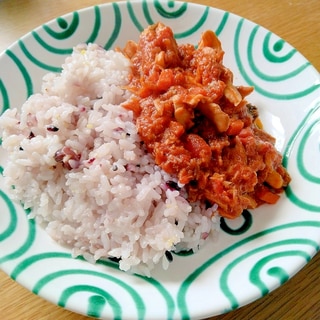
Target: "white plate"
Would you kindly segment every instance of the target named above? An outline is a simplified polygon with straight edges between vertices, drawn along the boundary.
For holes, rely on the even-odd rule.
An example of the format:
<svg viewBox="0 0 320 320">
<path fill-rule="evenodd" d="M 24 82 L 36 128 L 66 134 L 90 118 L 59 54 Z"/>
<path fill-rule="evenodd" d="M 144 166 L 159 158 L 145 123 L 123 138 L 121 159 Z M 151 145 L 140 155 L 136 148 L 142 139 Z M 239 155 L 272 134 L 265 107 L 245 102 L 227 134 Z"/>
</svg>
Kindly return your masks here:
<svg viewBox="0 0 320 320">
<path fill-rule="evenodd" d="M 320 81 L 318 72 L 291 46 L 267 30 L 240 17 L 220 10 L 192 4 L 167 1 L 132 1 L 97 6 L 69 14 L 46 24 L 28 34 L 3 53 L 0 58 L 0 105 L 3 109 L 21 105 L 30 94 L 39 90 L 42 76 L 49 71 L 57 71 L 67 55 L 71 53 L 72 47 L 81 42 L 96 42 L 108 49 L 116 45 L 123 46 L 128 39 L 137 40 L 141 29 L 159 20 L 172 27 L 179 42 L 197 43 L 201 32 L 207 29 L 216 30 L 225 51 L 225 64 L 234 72 L 236 84 L 255 85 L 255 90 L 249 101 L 258 106 L 267 130 L 278 138 L 277 146 L 284 155 L 284 162 L 292 177 L 292 184 L 276 205 L 261 207 L 234 221 L 226 221 L 216 243 L 208 243 L 199 253 L 187 256 L 175 256 L 168 272 L 156 270 L 153 278 L 132 276 L 119 271 L 116 265 L 110 262 L 93 265 L 79 259 L 72 259 L 69 250 L 56 245 L 42 229 L 27 219 L 26 214 L 19 205 L 13 203 L 5 192 L 0 190 L 0 266 L 10 276 L 28 289 L 53 303 L 82 314 L 106 318 L 195 319 L 223 313 L 248 303 L 266 294 L 282 284 L 303 267 L 318 250 L 320 242 L 320 157 L 319 146 L 320 120 Z M 1 167 L 5 166 L 5 160 L 1 156 Z"/>
</svg>

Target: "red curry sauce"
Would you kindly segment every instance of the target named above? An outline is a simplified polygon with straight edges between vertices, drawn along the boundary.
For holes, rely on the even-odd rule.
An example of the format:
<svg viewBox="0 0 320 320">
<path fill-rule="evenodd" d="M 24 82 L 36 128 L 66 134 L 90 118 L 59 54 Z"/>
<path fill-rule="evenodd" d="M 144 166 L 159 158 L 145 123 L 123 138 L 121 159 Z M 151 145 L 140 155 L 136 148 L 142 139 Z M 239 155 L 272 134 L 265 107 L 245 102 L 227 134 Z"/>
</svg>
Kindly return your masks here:
<svg viewBox="0 0 320 320">
<path fill-rule="evenodd" d="M 290 181 L 290 176 L 282 165 L 282 157 L 274 145 L 275 140 L 261 128 L 256 108 L 246 102 L 245 98 L 254 89 L 250 87 L 236 87 L 233 83 L 233 73 L 223 65 L 223 51 L 219 40 L 211 30 L 203 33 L 197 48 L 190 44 L 178 45 L 170 28 L 160 23 L 149 27 L 142 32 L 138 43 L 129 41 L 123 51 L 132 62 L 133 72 L 129 87 L 135 96 L 124 106 L 134 112 L 138 131 L 147 149 L 154 157 L 157 164 L 168 173 L 177 177 L 181 183 L 186 185 L 189 201 L 205 201 L 208 205 L 218 204 L 218 211 L 222 217 L 234 218 L 240 215 L 244 209 L 254 208 L 264 203 L 276 203 L 280 194 Z"/>
</svg>

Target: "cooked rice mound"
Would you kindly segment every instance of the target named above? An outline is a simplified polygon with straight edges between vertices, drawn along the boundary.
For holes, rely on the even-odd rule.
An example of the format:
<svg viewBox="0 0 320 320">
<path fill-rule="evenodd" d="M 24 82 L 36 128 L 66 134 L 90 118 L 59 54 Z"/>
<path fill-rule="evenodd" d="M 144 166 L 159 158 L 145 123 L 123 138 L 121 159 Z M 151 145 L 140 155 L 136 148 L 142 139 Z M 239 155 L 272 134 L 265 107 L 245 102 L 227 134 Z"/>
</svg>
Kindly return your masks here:
<svg viewBox="0 0 320 320">
<path fill-rule="evenodd" d="M 22 202 L 25 208 L 32 208 L 29 218 L 35 218 L 58 243 L 72 247 L 73 257 L 81 255 L 90 261 L 111 257 L 119 259 L 120 269 L 149 275 L 156 264 L 161 262 L 164 268 L 168 267 L 167 251 L 186 249 L 197 250 L 205 240 L 210 232 L 218 229 L 218 219 L 213 213 L 214 208 L 207 209 L 200 205 L 187 203 L 185 190 L 157 166 L 151 156 L 146 152 L 137 132 L 132 113 L 121 106 L 131 95 L 123 88 L 128 82 L 128 77 L 131 71 L 130 61 L 119 52 L 107 51 L 95 44 L 77 46 L 64 63 L 60 74 L 49 74 L 44 77 L 41 93 L 32 95 L 20 109 L 9 109 L 0 118 L 2 146 L 7 152 L 8 160 L 3 174 L 8 188 L 15 199 Z"/>
</svg>

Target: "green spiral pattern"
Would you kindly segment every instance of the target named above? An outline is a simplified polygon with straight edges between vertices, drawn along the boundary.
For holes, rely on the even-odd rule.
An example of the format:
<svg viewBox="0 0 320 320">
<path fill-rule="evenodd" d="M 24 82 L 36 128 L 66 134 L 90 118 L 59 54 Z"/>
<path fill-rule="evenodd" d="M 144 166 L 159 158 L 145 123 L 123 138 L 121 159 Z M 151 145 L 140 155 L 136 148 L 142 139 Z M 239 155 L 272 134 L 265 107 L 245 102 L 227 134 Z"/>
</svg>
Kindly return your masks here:
<svg viewBox="0 0 320 320">
<path fill-rule="evenodd" d="M 124 45 L 128 39 L 137 39 L 140 32 L 148 25 L 160 21 L 172 27 L 178 41 L 197 44 L 201 32 L 207 29 L 213 29 L 220 38 L 226 53 L 226 61 L 242 83 L 254 86 L 257 98 L 269 102 L 271 113 L 282 119 L 289 112 L 296 116 L 284 121 L 287 134 L 284 151 L 284 164 L 292 175 L 293 181 L 280 201 L 281 211 L 260 208 L 254 212 L 244 212 L 243 217 L 235 222 L 238 227 L 231 227 L 228 220 L 223 220 L 219 248 L 207 246 L 196 255 L 176 254 L 169 273 L 158 270 L 152 278 L 126 274 L 118 270 L 118 264 L 108 260 L 98 261 L 96 265 L 89 264 L 82 258 L 73 259 L 67 248 L 62 248 L 50 240 L 44 231 L 31 220 L 19 204 L 13 202 L 3 187 L 3 180 L 0 176 L 0 267 L 15 280 L 26 286 L 33 292 L 62 307 L 97 318 L 134 319 L 186 319 L 205 317 L 235 309 L 251 300 L 264 295 L 285 282 L 319 251 L 320 204 L 318 195 L 320 191 L 320 172 L 310 162 L 308 158 L 311 152 L 314 162 L 320 161 L 319 135 L 320 131 L 320 84 L 318 72 L 290 45 L 267 30 L 233 14 L 212 8 L 184 2 L 159 0 L 149 1 L 137 1 L 117 2 L 77 11 L 54 20 L 36 29 L 20 40 L 0 57 L 0 104 L 1 112 L 20 105 L 33 93 L 39 90 L 42 76 L 48 72 L 59 72 L 63 62 L 79 42 L 97 42 L 106 49 Z M 0 153 L 0 168 L 2 174 L 6 158 Z M 242 279 L 241 288 L 232 280 L 240 274 Z M 267 212 L 273 219 L 263 224 Z M 312 191 L 307 197 L 301 185 Z M 244 285 L 248 289 L 244 297 L 242 290 Z M 194 304 L 194 296 L 203 303 Z"/>
<path fill-rule="evenodd" d="M 310 69 L 314 69 L 308 62 L 301 59 L 296 66 L 293 62 L 298 52 L 283 41 L 261 27 L 253 24 L 250 28 L 243 28 L 244 19 L 241 19 L 238 23 L 235 33 L 234 42 L 234 53 L 239 70 L 245 81 L 250 85 L 255 86 L 255 91 L 266 97 L 281 100 L 285 100 L 298 99 L 318 90 L 320 87 L 319 81 L 311 81 L 317 78 L 313 78 L 305 83 L 299 83 L 299 89 L 294 91 L 290 91 L 290 84 L 296 83 L 301 76 Z M 266 65 L 267 67 L 265 71 L 260 70 L 257 63 Z M 267 89 L 270 83 L 274 83 L 273 90 Z M 247 50 L 243 50 L 243 43 L 247 43 Z M 278 70 L 282 70 L 277 75 L 272 74 Z M 263 38 L 263 42 L 260 44 L 260 38 Z M 261 47 L 257 48 L 256 41 Z M 315 74 L 316 77 L 319 75 Z"/>
<path fill-rule="evenodd" d="M 262 296 L 269 292 L 270 282 L 267 286 L 259 276 L 261 265 L 276 258 L 290 256 L 302 256 L 306 261 L 310 260 L 314 252 L 319 251 L 319 242 L 305 238 L 300 239 L 298 238 L 286 239 L 288 233 L 288 229 L 294 229 L 299 234 L 301 234 L 300 228 L 304 230 L 309 228 L 314 229 L 319 231 L 320 225 L 320 221 L 301 221 L 278 226 L 264 230 L 249 236 L 224 249 L 206 261 L 186 278 L 181 285 L 178 294 L 178 304 L 181 314 L 188 315 L 189 313 L 188 307 L 190 304 L 187 298 L 188 291 L 192 290 L 192 286 L 196 281 L 200 277 L 216 263 L 220 260 L 230 257 L 231 262 L 227 263 L 219 276 L 220 286 L 221 293 L 226 297 L 229 302 L 221 312 L 227 312 L 237 308 L 241 305 L 239 302 L 243 293 L 243 285 L 238 290 L 239 299 L 237 298 L 228 281 L 229 275 L 233 268 L 241 273 L 242 280 L 246 275 L 246 271 L 239 267 L 241 261 L 246 260 L 250 260 L 249 264 L 251 268 L 248 276 L 248 280 L 259 288 Z M 272 235 L 271 239 L 278 237 L 277 233 L 283 233 L 283 240 L 270 243 L 247 250 L 246 246 L 251 244 L 252 241 Z M 268 252 L 269 248 L 274 248 L 273 255 L 266 254 L 264 258 L 260 261 L 256 262 L 255 256 L 264 251 Z M 282 270 L 281 279 L 282 283 L 289 278 L 286 273 L 283 267 L 276 266 L 269 270 Z M 286 251 L 281 248 L 286 248 L 295 247 L 300 244 L 310 248 L 303 251 L 293 250 Z M 239 248 L 245 248 L 239 252 L 246 252 L 235 259 L 235 254 Z M 219 293 L 215 292 L 216 296 L 211 297 L 213 305 Z M 246 304 L 245 299 L 241 303 Z M 191 319 L 187 317 L 183 319 Z"/>
<path fill-rule="evenodd" d="M 293 166 L 297 168 L 299 175 L 296 177 L 305 185 L 309 185 L 311 189 L 315 194 L 319 194 L 320 190 L 320 173 L 313 173 L 314 165 L 314 159 L 310 162 L 306 161 L 311 158 L 308 155 L 308 148 L 317 147 L 316 156 L 319 161 L 319 146 L 320 124 L 320 101 L 316 101 L 309 111 L 298 126 L 288 142 L 287 146 L 284 153 L 284 165 L 290 169 L 290 162 L 294 162 Z M 286 190 L 288 198 L 297 206 L 310 212 L 313 212 L 319 215 L 320 213 L 320 204 L 315 195 L 313 202 L 303 199 L 303 195 L 298 193 L 291 184 Z"/>
<path fill-rule="evenodd" d="M 15 231 L 17 224 L 17 214 L 15 208 L 15 207 L 9 197 L 8 197 L 6 193 L 1 190 L 0 191 L 0 196 L 4 203 L 2 206 L 4 208 L 8 208 L 7 209 L 6 217 L 7 215 L 10 219 L 8 224 L 6 228 L 1 232 L 0 233 L 0 241 L 2 241 L 11 236 Z M 1 210 L 5 212 L 5 209 Z"/>
</svg>

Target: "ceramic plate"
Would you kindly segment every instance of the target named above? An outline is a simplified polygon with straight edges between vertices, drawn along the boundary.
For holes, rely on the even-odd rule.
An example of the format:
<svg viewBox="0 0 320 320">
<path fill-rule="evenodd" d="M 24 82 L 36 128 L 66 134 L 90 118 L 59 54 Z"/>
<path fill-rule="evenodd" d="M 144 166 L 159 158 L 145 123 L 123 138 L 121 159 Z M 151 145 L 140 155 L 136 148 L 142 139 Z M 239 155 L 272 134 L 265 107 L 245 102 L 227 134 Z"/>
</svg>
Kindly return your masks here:
<svg viewBox="0 0 320 320">
<path fill-rule="evenodd" d="M 82 42 L 95 42 L 108 49 L 125 44 L 128 39 L 136 40 L 144 27 L 158 21 L 171 26 L 179 42 L 197 43 L 202 31 L 212 28 L 218 35 L 225 51 L 225 64 L 234 72 L 236 84 L 252 85 L 256 88 L 249 101 L 258 106 L 266 129 L 277 138 L 277 148 L 284 154 L 284 163 L 292 177 L 292 183 L 276 205 L 264 206 L 244 214 L 234 221 L 222 220 L 221 231 L 216 242 L 209 242 L 196 254 L 185 256 L 175 256 L 168 272 L 156 270 L 152 278 L 128 275 L 118 270 L 117 265 L 111 262 L 102 262 L 92 265 L 80 259 L 72 259 L 69 250 L 56 244 L 27 215 L 4 191 L 0 191 L 0 266 L 12 278 L 36 294 L 58 305 L 82 314 L 105 318 L 143 319 L 202 318 L 226 312 L 260 298 L 285 282 L 303 267 L 318 250 L 320 241 L 320 165 L 319 141 L 320 127 L 320 81 L 318 72 L 290 45 L 264 28 L 233 14 L 212 8 L 187 3 L 168 1 L 132 1 L 102 5 L 89 8 L 60 17 L 38 28 L 25 36 L 3 53 L 0 58 L 0 105 L 2 110 L 21 105 L 29 95 L 40 90 L 41 76 L 50 71 L 58 72 L 62 63 L 75 45 Z M 1 170 L 5 165 L 5 159 L 1 155 Z"/>
</svg>

